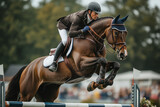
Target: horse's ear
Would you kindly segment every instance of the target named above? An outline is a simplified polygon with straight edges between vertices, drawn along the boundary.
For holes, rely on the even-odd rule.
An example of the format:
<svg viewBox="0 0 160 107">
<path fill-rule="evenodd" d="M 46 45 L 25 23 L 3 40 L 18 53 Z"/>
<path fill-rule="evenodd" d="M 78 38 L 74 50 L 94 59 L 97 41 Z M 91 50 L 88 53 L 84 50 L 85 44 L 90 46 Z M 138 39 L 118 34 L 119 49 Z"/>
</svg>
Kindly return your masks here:
<svg viewBox="0 0 160 107">
<path fill-rule="evenodd" d="M 124 17 L 125 18 L 120 19 L 123 23 L 127 20 L 128 16 L 128 15 Z"/>
<path fill-rule="evenodd" d="M 119 19 L 120 15 L 116 16 L 116 17 L 113 21 L 113 23 L 117 23 L 118 19 Z"/>
</svg>

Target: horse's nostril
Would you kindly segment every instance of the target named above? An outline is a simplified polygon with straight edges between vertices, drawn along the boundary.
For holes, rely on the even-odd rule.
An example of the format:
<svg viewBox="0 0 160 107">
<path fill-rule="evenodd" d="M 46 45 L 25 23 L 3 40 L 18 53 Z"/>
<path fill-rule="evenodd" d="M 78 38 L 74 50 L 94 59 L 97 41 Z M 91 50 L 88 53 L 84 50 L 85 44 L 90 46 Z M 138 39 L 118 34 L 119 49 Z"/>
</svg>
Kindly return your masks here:
<svg viewBox="0 0 160 107">
<path fill-rule="evenodd" d="M 121 58 L 124 57 L 124 53 L 120 53 L 120 56 Z"/>
</svg>

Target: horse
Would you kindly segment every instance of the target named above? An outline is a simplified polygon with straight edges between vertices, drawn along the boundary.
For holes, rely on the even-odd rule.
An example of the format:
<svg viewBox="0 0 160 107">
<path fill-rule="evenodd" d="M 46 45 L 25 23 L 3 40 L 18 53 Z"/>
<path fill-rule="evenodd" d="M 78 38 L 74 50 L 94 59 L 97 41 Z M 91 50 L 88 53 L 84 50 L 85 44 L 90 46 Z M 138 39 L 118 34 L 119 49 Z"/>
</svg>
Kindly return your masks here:
<svg viewBox="0 0 160 107">
<path fill-rule="evenodd" d="M 106 17 L 100 18 L 89 24 L 90 30 L 84 35 L 79 35 L 79 38 L 74 38 L 73 48 L 70 54 L 67 58 L 65 56 L 65 61 L 58 63 L 57 71 L 53 72 L 49 71 L 49 69 L 43 66 L 43 61 L 47 56 L 40 57 L 34 60 L 26 66 L 22 67 L 18 72 L 12 79 L 9 84 L 8 89 L 6 92 L 6 101 L 30 101 L 34 96 L 38 102 L 53 102 L 58 97 L 59 91 L 60 86 L 65 83 L 77 83 L 89 78 L 95 73 L 98 75 L 96 82 L 92 82 L 88 84 L 87 91 L 92 91 L 96 88 L 102 89 L 107 87 L 108 85 L 112 85 L 115 77 L 119 68 L 120 68 L 120 63 L 116 62 L 107 61 L 105 57 L 106 57 L 106 48 L 104 44 L 104 38 L 108 43 L 117 53 L 118 59 L 123 60 L 127 57 L 128 53 L 127 52 L 127 48 L 125 40 L 126 40 L 127 32 L 124 23 L 127 19 L 128 15 L 120 19 L 120 14 L 116 18 L 110 17 Z M 112 70 L 110 74 L 106 79 L 105 73 L 110 72 L 108 71 Z"/>
</svg>

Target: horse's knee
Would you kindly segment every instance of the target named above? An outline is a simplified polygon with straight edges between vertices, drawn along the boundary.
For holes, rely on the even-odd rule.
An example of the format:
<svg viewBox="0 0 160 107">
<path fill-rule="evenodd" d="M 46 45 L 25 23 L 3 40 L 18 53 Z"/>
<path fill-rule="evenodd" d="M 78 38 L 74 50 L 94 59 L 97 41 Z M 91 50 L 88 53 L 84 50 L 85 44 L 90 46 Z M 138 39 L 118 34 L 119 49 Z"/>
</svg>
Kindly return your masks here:
<svg viewBox="0 0 160 107">
<path fill-rule="evenodd" d="M 120 67 L 120 63 L 118 62 L 114 62 L 114 66 L 113 64 L 115 70 L 118 70 Z"/>
<path fill-rule="evenodd" d="M 107 62 L 108 61 L 104 58 L 100 58 L 98 61 L 102 66 L 106 66 Z"/>
</svg>

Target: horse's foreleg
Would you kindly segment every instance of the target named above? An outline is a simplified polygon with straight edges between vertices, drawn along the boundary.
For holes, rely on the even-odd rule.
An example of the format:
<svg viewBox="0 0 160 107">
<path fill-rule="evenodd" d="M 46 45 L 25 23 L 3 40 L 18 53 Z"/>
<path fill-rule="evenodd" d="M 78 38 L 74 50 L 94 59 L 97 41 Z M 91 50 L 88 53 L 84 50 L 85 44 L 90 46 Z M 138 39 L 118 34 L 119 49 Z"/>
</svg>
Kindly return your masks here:
<svg viewBox="0 0 160 107">
<path fill-rule="evenodd" d="M 113 84 L 113 81 L 120 67 L 120 64 L 117 62 L 111 62 L 111 66 L 113 69 L 113 70 L 109 76 L 105 79 L 105 84 L 108 85 L 106 84 L 111 85 Z"/>
<path fill-rule="evenodd" d="M 100 65 L 101 66 L 100 69 L 98 78 L 96 79 L 96 83 L 99 84 L 103 84 L 104 82 L 106 70 L 106 66 L 107 62 L 105 58 L 99 58 L 98 62 Z"/>
<path fill-rule="evenodd" d="M 96 63 L 99 64 L 100 64 L 100 70 L 98 74 L 98 79 L 97 77 L 96 82 L 92 81 L 88 86 L 87 89 L 88 91 L 92 91 L 96 88 L 100 86 L 102 83 L 103 85 L 105 80 L 106 66 L 107 62 L 105 58 L 99 58 Z"/>
<path fill-rule="evenodd" d="M 112 85 L 113 83 L 113 81 L 120 67 L 120 64 L 117 62 L 110 62 L 106 63 L 109 65 L 107 65 L 108 71 L 107 72 L 112 69 L 113 69 L 113 70 L 107 78 L 105 79 L 104 84 L 101 85 L 97 88 L 101 89 L 105 88 L 109 85 Z"/>
<path fill-rule="evenodd" d="M 99 84 L 103 84 L 105 79 L 105 71 L 106 73 L 105 67 L 101 66 L 100 69 L 100 70 L 97 80 L 96 78 L 96 83 Z"/>
<path fill-rule="evenodd" d="M 99 75 L 96 81 L 98 84 L 103 84 L 104 82 L 106 70 L 106 66 L 107 62 L 105 58 L 101 57 L 102 58 L 96 57 L 82 57 L 81 60 L 82 58 L 81 62 L 80 66 L 81 64 L 81 69 L 84 69 L 86 67 L 93 66 L 97 66 L 98 63 L 101 67 L 100 68 L 100 72 L 98 68 L 98 72 L 99 71 L 98 75 Z"/>
</svg>

